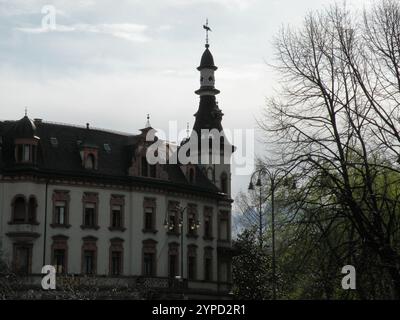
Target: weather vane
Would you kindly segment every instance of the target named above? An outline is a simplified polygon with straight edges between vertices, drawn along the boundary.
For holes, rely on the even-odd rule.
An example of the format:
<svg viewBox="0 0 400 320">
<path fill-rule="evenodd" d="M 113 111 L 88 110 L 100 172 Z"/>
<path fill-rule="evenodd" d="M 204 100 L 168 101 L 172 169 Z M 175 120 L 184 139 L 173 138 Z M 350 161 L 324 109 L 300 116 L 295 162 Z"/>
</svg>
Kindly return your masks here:
<svg viewBox="0 0 400 320">
<path fill-rule="evenodd" d="M 207 49 L 209 47 L 208 40 L 209 40 L 208 37 L 208 32 L 211 31 L 212 31 L 210 27 L 208 25 L 208 19 L 206 19 L 206 23 L 207 24 L 203 25 L 203 27 L 206 31 L 206 45 Z"/>
</svg>

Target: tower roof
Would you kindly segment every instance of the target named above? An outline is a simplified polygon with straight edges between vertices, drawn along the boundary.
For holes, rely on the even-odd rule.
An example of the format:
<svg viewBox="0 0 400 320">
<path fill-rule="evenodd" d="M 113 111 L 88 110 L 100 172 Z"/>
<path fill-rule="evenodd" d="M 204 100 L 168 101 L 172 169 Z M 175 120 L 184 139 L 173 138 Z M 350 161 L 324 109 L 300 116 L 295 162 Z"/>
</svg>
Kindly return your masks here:
<svg viewBox="0 0 400 320">
<path fill-rule="evenodd" d="M 214 63 L 213 55 L 211 53 L 209 49 L 209 45 L 206 45 L 206 48 L 202 55 L 200 65 L 197 69 L 200 70 L 206 68 L 217 70 L 217 68 Z"/>
<path fill-rule="evenodd" d="M 14 130 L 14 137 L 17 138 L 32 138 L 35 136 L 36 132 L 36 127 L 33 121 L 26 115 L 24 117 L 15 123 Z"/>
</svg>

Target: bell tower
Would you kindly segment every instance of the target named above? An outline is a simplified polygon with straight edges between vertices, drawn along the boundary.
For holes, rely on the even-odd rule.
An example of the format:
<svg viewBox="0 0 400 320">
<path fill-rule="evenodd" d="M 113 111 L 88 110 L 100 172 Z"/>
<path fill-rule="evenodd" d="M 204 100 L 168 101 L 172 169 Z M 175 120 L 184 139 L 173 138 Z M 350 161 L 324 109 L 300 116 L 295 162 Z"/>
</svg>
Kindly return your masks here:
<svg viewBox="0 0 400 320">
<path fill-rule="evenodd" d="M 211 29 L 208 25 L 208 19 L 206 23 L 203 27 L 206 31 L 206 39 L 205 50 L 202 55 L 199 67 L 196 69 L 200 71 L 200 88 L 194 92 L 199 96 L 200 101 L 198 110 L 195 114 L 195 122 L 193 128 L 191 139 L 196 137 L 198 146 L 199 163 L 209 179 L 219 188 L 221 192 L 230 195 L 231 187 L 231 181 L 230 158 L 233 148 L 225 136 L 222 125 L 222 120 L 223 114 L 218 105 L 216 97 L 220 92 L 215 86 L 215 72 L 218 68 L 215 65 L 213 56 L 209 48 L 208 33 Z"/>
</svg>

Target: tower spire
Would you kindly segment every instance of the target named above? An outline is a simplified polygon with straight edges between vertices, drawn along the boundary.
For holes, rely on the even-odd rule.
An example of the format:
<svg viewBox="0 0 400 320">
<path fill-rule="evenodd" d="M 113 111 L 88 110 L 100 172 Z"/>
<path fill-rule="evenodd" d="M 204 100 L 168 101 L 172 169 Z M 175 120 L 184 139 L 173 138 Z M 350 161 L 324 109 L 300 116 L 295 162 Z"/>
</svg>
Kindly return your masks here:
<svg viewBox="0 0 400 320">
<path fill-rule="evenodd" d="M 145 126 L 145 128 L 150 128 L 151 127 L 150 120 L 150 116 L 151 115 L 147 114 L 147 120 Z"/>
<path fill-rule="evenodd" d="M 206 19 L 206 23 L 207 24 L 203 25 L 203 27 L 206 31 L 206 42 L 205 47 L 208 48 L 209 48 L 209 41 L 208 32 L 211 31 L 212 31 L 210 27 L 208 25 L 208 18 Z"/>
</svg>

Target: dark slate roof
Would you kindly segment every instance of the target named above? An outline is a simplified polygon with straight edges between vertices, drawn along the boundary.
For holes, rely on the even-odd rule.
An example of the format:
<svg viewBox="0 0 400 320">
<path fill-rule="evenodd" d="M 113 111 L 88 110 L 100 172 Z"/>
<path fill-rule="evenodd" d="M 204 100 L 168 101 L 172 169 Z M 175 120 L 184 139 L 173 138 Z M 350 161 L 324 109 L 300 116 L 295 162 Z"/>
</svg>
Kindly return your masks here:
<svg viewBox="0 0 400 320">
<path fill-rule="evenodd" d="M 138 142 L 142 137 L 138 135 L 132 135 L 91 128 L 81 127 L 63 124 L 58 124 L 40 121 L 34 123 L 35 127 L 35 135 L 40 139 L 36 166 L 16 165 L 14 157 L 14 140 L 19 132 L 18 121 L 2 121 L 0 125 L 1 148 L 0 159 L 0 171 L 11 174 L 17 171 L 30 170 L 60 177 L 66 176 L 81 177 L 91 177 L 99 179 L 118 179 L 125 182 L 137 181 L 142 183 L 157 184 L 164 186 L 168 184 L 172 184 L 177 187 L 195 191 L 202 190 L 207 192 L 218 193 L 218 189 L 209 181 L 201 170 L 197 170 L 196 184 L 192 184 L 188 182 L 179 165 L 163 165 L 169 176 L 169 181 L 161 181 L 156 179 L 141 177 L 133 177 L 128 175 L 128 170 L 131 165 L 133 155 Z M 88 170 L 83 168 L 80 151 L 84 144 L 98 149 L 98 170 Z M 51 143 L 51 138 L 57 138 L 57 146 Z M 104 148 L 104 144 L 108 144 L 111 149 L 110 153 Z"/>
<path fill-rule="evenodd" d="M 202 55 L 200 65 L 197 69 L 200 70 L 206 68 L 210 68 L 216 70 L 217 68 L 214 63 L 214 60 L 212 55 L 207 46 L 206 48 Z"/>
</svg>

